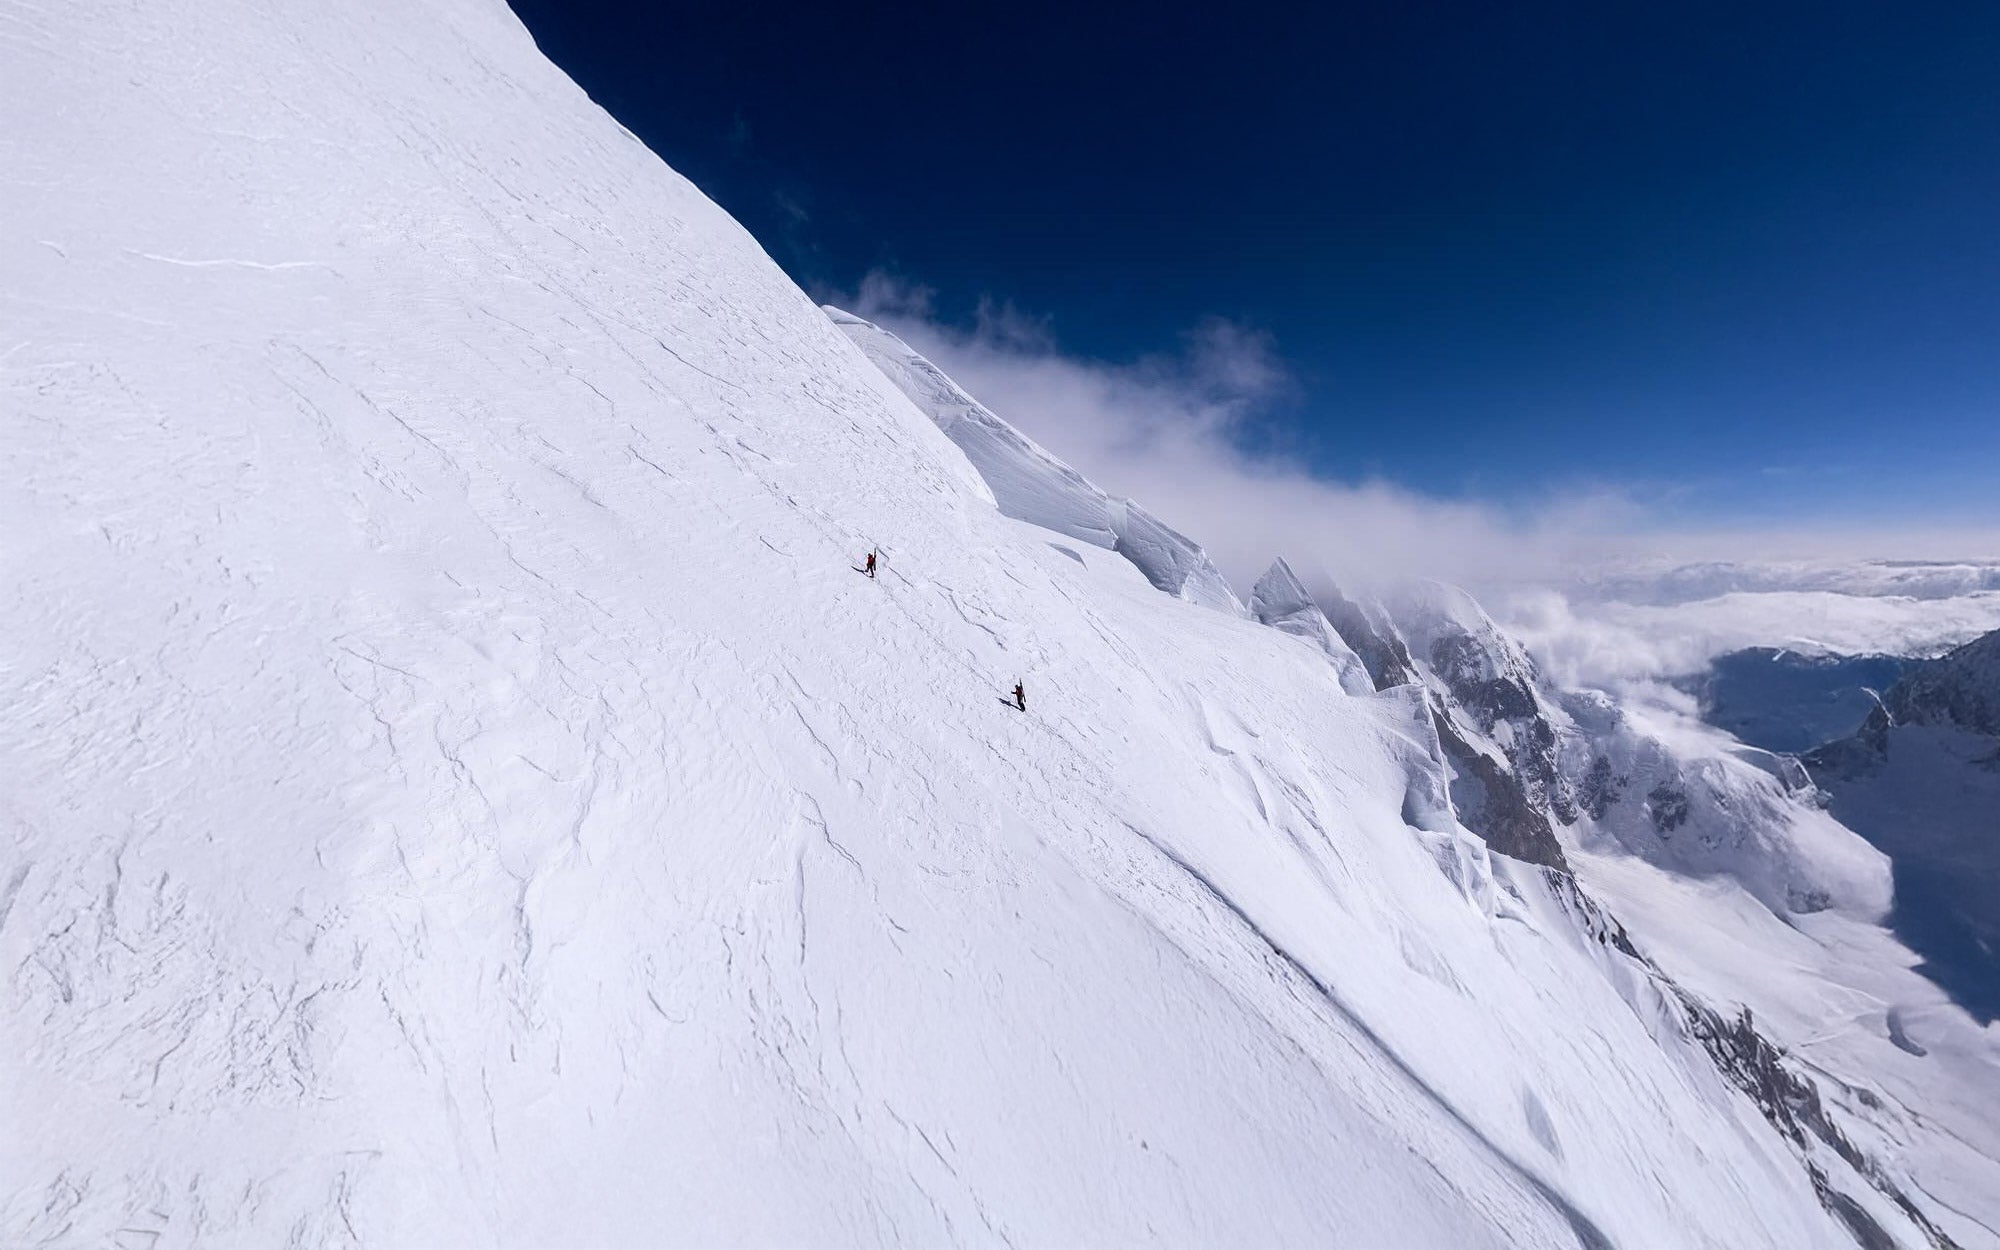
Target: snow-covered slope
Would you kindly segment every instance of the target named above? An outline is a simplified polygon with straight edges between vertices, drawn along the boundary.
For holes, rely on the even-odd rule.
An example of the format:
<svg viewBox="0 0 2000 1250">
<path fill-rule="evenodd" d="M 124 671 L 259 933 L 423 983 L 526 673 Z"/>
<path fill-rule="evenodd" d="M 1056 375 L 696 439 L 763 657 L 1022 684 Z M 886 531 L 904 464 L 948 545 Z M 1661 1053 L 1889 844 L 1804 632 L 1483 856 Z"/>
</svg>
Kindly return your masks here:
<svg viewBox="0 0 2000 1250">
<path fill-rule="evenodd" d="M 1159 589 L 1183 599 L 1241 616 L 1244 610 L 1224 578 L 1197 543 L 1171 528 L 1130 500 L 1112 498 L 968 395 L 937 367 L 882 327 L 829 305 L 825 311 L 897 388 L 909 397 L 959 447 L 988 484 L 1002 513 L 1124 555 Z"/>
<path fill-rule="evenodd" d="M 1992 915 L 1990 870 L 1959 871 L 1950 880 L 1956 912 L 1939 907 L 1943 874 L 1912 873 L 1909 856 L 1895 862 L 1892 912 L 1889 860 L 1833 818 L 1798 760 L 1744 747 L 1669 706 L 1556 687 L 1468 595 L 1447 586 L 1421 585 L 1400 596 L 1394 611 L 1338 598 L 1341 632 L 1371 663 L 1379 685 L 1422 682 L 1459 815 L 1495 846 L 1549 844 L 1632 930 L 1605 919 L 1610 941 L 1645 962 L 1661 991 L 1683 1000 L 1720 1064 L 1795 1138 L 1817 1140 L 1842 1158 L 1862 1154 L 1877 1177 L 1903 1176 L 1902 1191 L 1923 1193 L 1936 1224 L 1926 1235 L 1968 1246 L 2000 1243 L 2000 1049 L 1975 1018 L 1994 984 L 1981 962 L 1976 994 L 1938 966 L 1968 945 L 1966 917 Z M 1906 790 L 1902 825 L 1926 808 L 1978 806 L 1982 784 L 1932 770 L 1926 798 Z M 1954 706 L 1979 682 L 1939 663 L 1930 682 Z M 1845 813 L 1851 794 L 1836 794 L 1835 812 Z M 1931 963 L 1918 976 L 1912 947 Z"/>
<path fill-rule="evenodd" d="M 1391 685 L 1412 674 L 1425 688 L 1449 773 L 1451 798 L 1458 816 L 1497 850 L 1534 862 L 1565 868 L 1567 850 L 1618 848 L 1687 875 L 1730 878 L 1779 915 L 1835 908 L 1874 918 L 1889 908 L 1890 872 L 1881 855 L 1821 811 L 1806 775 L 1794 761 L 1748 749 L 1699 726 L 1591 691 L 1563 690 L 1545 676 L 1519 641 L 1500 628 L 1472 597 L 1457 587 L 1422 581 L 1400 591 L 1389 609 L 1348 604 L 1340 611 L 1345 637 L 1358 653 L 1376 655 L 1377 684 Z"/>
<path fill-rule="evenodd" d="M 1993 744 L 1960 726 L 1981 716 L 1985 643 L 1921 667 L 1888 695 L 1919 724 L 1890 728 L 1886 710 L 1856 739 L 1810 756 L 1812 775 L 1796 759 L 1746 747 L 1691 719 L 1693 709 L 1552 686 L 1464 596 L 1428 587 L 1400 610 L 1431 660 L 1412 659 L 1431 691 L 1439 722 L 1480 743 L 1479 717 L 1468 726 L 1465 707 L 1502 707 L 1510 744 L 1556 740 L 1556 784 L 1536 791 L 1539 755 L 1505 770 L 1506 794 L 1540 806 L 1584 884 L 1606 902 L 1675 988 L 1714 1008 L 1741 1005 L 1741 1021 L 1709 1030 L 1725 1066 L 1742 1076 L 1779 1050 L 1801 1060 L 1817 1086 L 1809 1098 L 1846 1139 L 1879 1160 L 1893 1158 L 1931 1202 L 1941 1235 L 1966 1245 L 2000 1243 L 2000 1031 L 1990 1024 L 1997 1003 L 1990 921 L 1997 900 L 1989 816 L 2000 804 L 1991 780 Z M 1747 1082 L 1768 1106 L 1799 1105 L 1800 1090 L 1760 1077 Z M 1476 829 L 1489 817 L 1490 801 L 1459 807 Z M 1565 813 L 1555 800 L 1566 791 L 1575 809 Z"/>
<path fill-rule="evenodd" d="M 1828 795 L 1830 811 L 1892 856 L 1897 896 L 1893 920 L 1898 933 L 1925 959 L 1927 973 L 1984 1022 L 2000 1019 L 2000 631 L 1909 669 L 1855 734 L 1804 757 L 1812 776 Z"/>
<path fill-rule="evenodd" d="M 1792 1133 L 1714 1061 L 1713 1022 L 1654 979 L 1564 877 L 1494 857 L 1451 816 L 1431 713 L 1415 687 L 1352 696 L 1331 653 L 1239 616 L 1176 603 L 1124 559 L 996 511 L 998 488 L 721 213 L 549 67 L 499 0 L 300 6 L 175 1 L 11 8 L 0 52 L 8 230 L 0 233 L 0 533 L 0 769 L 9 780 L 0 812 L 0 1243 L 31 1245 L 1282 1244 L 1376 1246 L 1827 1246 L 1864 1227 L 1918 1246 L 1925 1216 L 1891 1197 L 1910 1169 Z M 875 582 L 850 566 L 876 544 L 892 556 Z M 1028 714 L 997 697 L 1022 679 Z"/>
</svg>

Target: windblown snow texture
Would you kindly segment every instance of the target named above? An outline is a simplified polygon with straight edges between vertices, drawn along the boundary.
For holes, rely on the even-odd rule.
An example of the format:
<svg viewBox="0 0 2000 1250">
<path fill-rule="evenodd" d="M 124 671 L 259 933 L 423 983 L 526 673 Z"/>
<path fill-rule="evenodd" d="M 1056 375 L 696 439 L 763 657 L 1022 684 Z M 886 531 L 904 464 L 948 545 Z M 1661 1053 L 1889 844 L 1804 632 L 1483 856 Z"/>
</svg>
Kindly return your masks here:
<svg viewBox="0 0 2000 1250">
<path fill-rule="evenodd" d="M 1111 497 L 972 398 L 938 368 L 882 327 L 831 306 L 825 311 L 877 367 L 962 450 L 989 487 L 1002 513 L 1122 554 L 1160 591 L 1239 616 L 1244 612 L 1228 584 L 1197 543 L 1174 530 L 1131 501 Z"/>
<path fill-rule="evenodd" d="M 0 8 L 8 230 L 1 232 L 0 495 L 0 767 L 9 781 L 0 815 L 0 1244 L 23 1245 L 1291 1244 L 1325 1246 L 1828 1246 L 1859 1225 L 1920 1245 L 1892 1107 L 1857 1162 L 1791 1132 L 1717 1058 L 1700 1022 L 1561 877 L 1494 856 L 1451 815 L 1430 710 L 1411 687 L 1354 697 L 1323 648 L 1156 592 L 1230 606 L 1180 539 L 1106 506 L 1120 560 L 1100 553 L 1088 492 L 1038 462 L 1023 472 L 1062 498 L 1031 525 L 995 510 L 991 471 L 882 374 L 731 221 L 555 72 L 498 0 L 296 5 L 174 0 L 140 8 L 84 3 Z M 892 576 L 857 579 L 851 561 L 893 541 Z M 1967 1164 L 1945 1191 L 1978 1215 L 1978 1171 Z M 996 706 L 1022 678 L 1034 716 Z"/>
</svg>

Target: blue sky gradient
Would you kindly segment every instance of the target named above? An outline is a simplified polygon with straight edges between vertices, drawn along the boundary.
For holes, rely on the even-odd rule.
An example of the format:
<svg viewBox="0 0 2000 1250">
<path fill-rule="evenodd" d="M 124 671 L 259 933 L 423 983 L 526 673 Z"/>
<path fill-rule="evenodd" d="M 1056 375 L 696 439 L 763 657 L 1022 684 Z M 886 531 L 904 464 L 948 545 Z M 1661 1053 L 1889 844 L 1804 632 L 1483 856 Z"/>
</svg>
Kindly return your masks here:
<svg viewBox="0 0 2000 1250">
<path fill-rule="evenodd" d="M 1765 3 L 1652 6 L 1585 4 L 1104 8 L 870 7 L 515 0 L 541 47 L 623 122 L 738 217 L 808 290 L 850 291 L 873 271 L 931 288 L 936 319 L 969 326 L 982 299 L 1033 317 L 1073 357 L 1119 363 L 1173 350 L 1187 330 L 1218 316 L 1265 334 L 1295 383 L 1264 403 L 1240 436 L 1289 449 L 1316 472 L 1341 481 L 1379 477 L 1434 496 L 1517 505 L 1551 493 L 1606 486 L 1634 495 L 1665 525 L 1993 524 L 2000 510 L 2000 6 Z"/>
</svg>

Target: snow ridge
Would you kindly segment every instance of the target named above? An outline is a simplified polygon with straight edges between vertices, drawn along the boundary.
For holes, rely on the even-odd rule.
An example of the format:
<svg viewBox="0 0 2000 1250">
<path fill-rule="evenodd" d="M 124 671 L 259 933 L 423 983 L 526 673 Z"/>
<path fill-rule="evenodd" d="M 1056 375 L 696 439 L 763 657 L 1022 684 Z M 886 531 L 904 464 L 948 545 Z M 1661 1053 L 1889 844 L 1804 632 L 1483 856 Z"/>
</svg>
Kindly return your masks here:
<svg viewBox="0 0 2000 1250">
<path fill-rule="evenodd" d="M 971 397 L 938 368 L 884 328 L 829 305 L 824 310 L 875 365 L 959 447 L 983 477 L 1002 513 L 1091 544 L 1118 552 L 1139 569 L 1156 588 L 1187 601 L 1239 616 L 1246 614 L 1228 584 L 1197 543 L 1174 530 L 1128 499 L 1114 499 Z"/>
<path fill-rule="evenodd" d="M 1249 607 L 1251 615 L 1263 624 L 1307 640 L 1327 657 L 1338 673 L 1342 688 L 1351 694 L 1373 693 L 1375 686 L 1361 659 L 1342 637 L 1283 558 L 1276 560 L 1254 587 Z"/>
</svg>

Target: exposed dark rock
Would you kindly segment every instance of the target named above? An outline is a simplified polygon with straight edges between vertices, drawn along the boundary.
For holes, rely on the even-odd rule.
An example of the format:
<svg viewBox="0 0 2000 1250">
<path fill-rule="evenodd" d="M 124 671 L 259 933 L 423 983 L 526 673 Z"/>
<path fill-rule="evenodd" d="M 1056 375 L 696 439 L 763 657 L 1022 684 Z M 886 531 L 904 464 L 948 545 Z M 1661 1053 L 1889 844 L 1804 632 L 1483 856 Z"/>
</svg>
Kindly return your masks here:
<svg viewBox="0 0 2000 1250">
<path fill-rule="evenodd" d="M 1855 1201 L 1829 1184 L 1823 1173 L 1812 1168 L 1810 1172 L 1816 1193 L 1823 1205 L 1845 1224 L 1863 1250 L 1901 1250 L 1893 1238 Z"/>
<path fill-rule="evenodd" d="M 1536 804 L 1514 769 L 1479 750 L 1457 727 L 1447 707 L 1433 691 L 1432 709 L 1441 745 L 1460 779 L 1452 786 L 1452 797 L 1461 821 L 1499 854 L 1568 872 L 1568 864 L 1549 818 Z"/>
<path fill-rule="evenodd" d="M 1647 794 L 1648 811 L 1656 829 L 1663 837 L 1671 833 L 1685 823 L 1690 814 L 1691 806 L 1689 796 L 1684 792 L 1662 782 Z"/>
<path fill-rule="evenodd" d="M 1816 780 L 1862 776 L 1877 771 L 1887 759 L 1892 719 L 1887 708 L 1879 701 L 1853 736 L 1825 744 L 1799 758 Z"/>
<path fill-rule="evenodd" d="M 1935 1226 L 1867 1156 L 1854 1145 L 1832 1120 L 1813 1081 L 1786 1065 L 1783 1054 L 1757 1031 L 1748 1008 L 1733 1018 L 1721 1015 L 1668 981 L 1685 1007 L 1692 1031 L 1727 1078 L 1752 1099 L 1769 1123 L 1803 1151 L 1811 1138 L 1830 1148 L 1873 1187 L 1890 1198 L 1925 1235 L 1936 1250 L 1960 1250 L 1955 1241 Z M 1808 1169 L 1822 1204 L 1845 1224 L 1863 1247 L 1896 1247 L 1896 1243 L 1858 1203 L 1832 1186 L 1822 1170 L 1808 1163 Z"/>
<path fill-rule="evenodd" d="M 1460 820 L 1495 851 L 1513 858 L 1567 872 L 1569 867 L 1550 823 L 1519 776 L 1516 761 L 1498 759 L 1480 750 L 1454 720 L 1452 697 L 1434 687 L 1428 691 L 1428 704 L 1443 752 L 1457 778 L 1452 787 L 1452 801 Z M 1351 600 L 1335 587 L 1316 597 L 1334 630 L 1361 659 L 1378 690 L 1424 681 L 1400 632 L 1380 609 Z M 1554 734 L 1548 734 L 1549 773 L 1553 774 Z"/>
<path fill-rule="evenodd" d="M 1579 804 L 1560 768 L 1560 743 L 1553 726 L 1540 710 L 1528 724 L 1525 740 L 1534 760 L 1532 777 L 1541 788 L 1539 795 L 1557 821 L 1566 826 L 1575 823 L 1581 814 Z"/>
<path fill-rule="evenodd" d="M 1461 719 L 1461 731 L 1468 739 L 1475 734 L 1489 737 L 1504 752 L 1521 806 L 1534 810 L 1538 825 L 1573 824 L 1581 811 L 1560 766 L 1559 738 L 1536 687 L 1537 673 L 1529 657 L 1488 622 L 1472 628 L 1450 618 L 1432 640 L 1429 659 L 1435 684 L 1443 686 L 1443 705 Z"/>
<path fill-rule="evenodd" d="M 1594 820 L 1602 820 L 1619 799 L 1630 782 L 1628 777 L 1615 774 L 1610 759 L 1600 753 L 1594 757 L 1590 768 L 1579 787 L 1578 799 L 1583 810 Z"/>
<path fill-rule="evenodd" d="M 1371 609 L 1347 597 L 1335 586 L 1315 597 L 1338 635 L 1359 655 L 1378 691 L 1419 681 L 1415 663 L 1404 640 L 1379 609 Z"/>
<path fill-rule="evenodd" d="M 1545 867 L 1543 877 L 1586 934 L 1602 945 L 1613 948 L 1639 964 L 1653 978 L 1664 981 L 1666 975 L 1639 952 L 1622 924 L 1600 906 L 1582 888 L 1570 874 Z"/>
<path fill-rule="evenodd" d="M 1434 673 L 1446 684 L 1459 704 L 1472 714 L 1479 729 L 1489 733 L 1500 720 L 1538 717 L 1541 709 L 1530 682 L 1531 674 L 1515 671 L 1511 665 L 1494 664 L 1481 640 L 1463 632 L 1439 637 L 1432 645 L 1430 659 Z M 1487 676 L 1489 666 L 1501 668 L 1498 676 Z"/>
<path fill-rule="evenodd" d="M 2000 629 L 1956 649 L 1939 659 L 1918 665 L 1895 684 L 1884 699 L 1893 722 L 1903 724 L 1950 724 L 1977 734 L 2000 735 Z"/>
<path fill-rule="evenodd" d="M 1568 872 L 1567 862 L 1554 830 L 1554 821 L 1573 824 L 1580 812 L 1559 767 L 1559 741 L 1534 689 L 1534 666 L 1497 632 L 1485 637 L 1454 625 L 1430 646 L 1430 679 L 1420 670 L 1401 631 L 1380 607 L 1351 600 L 1334 588 L 1316 598 L 1336 632 L 1359 657 L 1378 690 L 1420 681 L 1428 687 L 1428 700 L 1443 751 L 1455 775 L 1450 794 L 1460 820 L 1499 854 Z M 1494 734 L 1491 745 L 1478 739 Z"/>
</svg>

